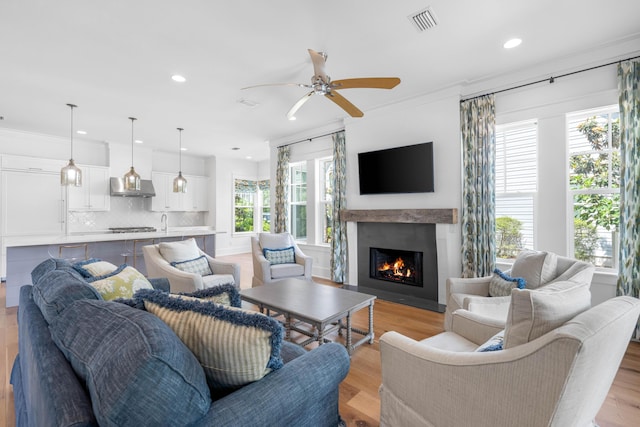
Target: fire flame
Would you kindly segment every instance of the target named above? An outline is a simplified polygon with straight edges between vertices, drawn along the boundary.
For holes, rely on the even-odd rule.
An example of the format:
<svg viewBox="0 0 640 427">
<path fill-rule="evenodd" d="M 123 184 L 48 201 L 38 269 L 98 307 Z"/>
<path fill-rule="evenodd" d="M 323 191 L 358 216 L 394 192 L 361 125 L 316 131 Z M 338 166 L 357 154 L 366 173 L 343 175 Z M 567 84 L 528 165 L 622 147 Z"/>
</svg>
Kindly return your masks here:
<svg viewBox="0 0 640 427">
<path fill-rule="evenodd" d="M 405 266 L 405 264 L 402 258 L 397 258 L 393 264 L 386 262 L 379 267 L 379 271 L 387 271 L 392 270 L 394 276 L 411 277 L 411 270 L 408 268 L 405 274 L 402 270 Z"/>
</svg>

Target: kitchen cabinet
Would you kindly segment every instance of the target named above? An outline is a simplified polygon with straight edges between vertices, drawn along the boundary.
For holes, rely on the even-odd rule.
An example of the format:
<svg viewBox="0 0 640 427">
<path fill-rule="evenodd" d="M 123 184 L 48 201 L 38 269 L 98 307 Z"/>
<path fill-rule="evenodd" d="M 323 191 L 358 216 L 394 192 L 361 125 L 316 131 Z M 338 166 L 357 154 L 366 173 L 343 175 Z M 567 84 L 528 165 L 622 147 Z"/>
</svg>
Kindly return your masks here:
<svg viewBox="0 0 640 427">
<path fill-rule="evenodd" d="M 110 207 L 109 171 L 109 167 L 82 165 L 78 165 L 82 171 L 83 177 L 83 185 L 80 187 L 69 186 L 69 211 L 108 211 Z"/>
<path fill-rule="evenodd" d="M 207 203 L 207 190 L 208 178 L 200 176 L 184 175 L 187 180 L 187 193 L 173 193 L 173 181 L 177 174 L 161 172 L 152 172 L 152 180 L 156 192 L 156 196 L 152 198 L 152 211 L 166 212 L 179 211 L 185 212 L 204 211 L 208 210 Z"/>
<path fill-rule="evenodd" d="M 2 228 L 2 236 L 57 234 L 63 232 L 66 215 L 64 209 L 64 195 L 63 188 L 60 184 L 60 173 L 59 168 L 56 173 L 39 170 L 26 171 L 14 170 L 2 170 Z"/>
</svg>

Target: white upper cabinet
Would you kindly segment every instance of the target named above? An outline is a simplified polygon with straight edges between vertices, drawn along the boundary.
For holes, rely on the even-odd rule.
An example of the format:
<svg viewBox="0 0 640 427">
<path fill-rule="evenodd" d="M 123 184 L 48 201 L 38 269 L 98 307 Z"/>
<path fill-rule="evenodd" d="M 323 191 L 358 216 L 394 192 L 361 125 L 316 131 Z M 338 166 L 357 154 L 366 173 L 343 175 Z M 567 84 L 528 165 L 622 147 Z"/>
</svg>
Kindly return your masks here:
<svg viewBox="0 0 640 427">
<path fill-rule="evenodd" d="M 156 196 L 152 198 L 152 211 L 168 212 L 175 211 L 191 212 L 208 210 L 207 203 L 207 189 L 208 177 L 196 176 L 183 175 L 187 180 L 187 193 L 173 193 L 173 180 L 177 175 L 172 173 L 158 172 L 152 172 L 152 181 L 156 192 Z"/>
<path fill-rule="evenodd" d="M 82 170 L 83 181 L 83 185 L 80 187 L 69 186 L 69 211 L 108 211 L 110 208 L 110 195 L 109 180 L 110 176 L 108 167 L 80 165 L 77 166 Z"/>
</svg>

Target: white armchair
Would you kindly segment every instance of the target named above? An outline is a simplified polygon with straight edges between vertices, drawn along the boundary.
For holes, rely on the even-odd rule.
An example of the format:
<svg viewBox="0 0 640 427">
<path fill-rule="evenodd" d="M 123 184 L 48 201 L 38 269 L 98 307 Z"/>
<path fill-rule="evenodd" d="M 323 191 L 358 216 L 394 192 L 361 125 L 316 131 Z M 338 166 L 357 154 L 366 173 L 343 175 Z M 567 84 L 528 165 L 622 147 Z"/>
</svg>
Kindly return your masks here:
<svg viewBox="0 0 640 427">
<path fill-rule="evenodd" d="M 170 283 L 170 292 L 174 293 L 181 292 L 191 292 L 216 286 L 221 284 L 232 283 L 238 288 L 240 287 L 240 264 L 230 263 L 214 259 L 199 249 L 193 238 L 184 241 L 170 242 L 163 242 L 158 244 L 143 246 L 142 249 L 148 277 L 152 278 L 159 277 L 166 277 Z M 213 274 L 204 275 L 194 272 L 184 271 L 171 265 L 171 262 L 182 262 L 198 258 L 204 256 L 210 269 Z"/>
<path fill-rule="evenodd" d="M 451 330 L 452 313 L 461 308 L 480 314 L 500 329 L 504 328 L 510 301 L 510 296 L 490 297 L 489 288 L 492 276 L 477 278 L 449 278 L 446 282 L 446 306 L 444 322 L 444 330 Z M 512 268 L 504 273 L 514 276 L 523 276 L 526 280 L 528 289 L 540 288 L 558 281 L 571 281 L 577 283 L 586 283 L 590 285 L 595 269 L 592 264 L 550 253 L 529 251 L 523 251 L 517 257 Z"/>
<path fill-rule="evenodd" d="M 254 287 L 286 278 L 294 278 L 306 280 L 311 280 L 313 258 L 305 255 L 296 244 L 292 236 L 288 233 L 259 233 L 257 237 L 251 237 L 254 275 L 252 281 L 252 286 Z M 265 256 L 265 250 L 273 252 L 286 250 L 292 248 L 295 255 L 291 260 L 285 260 L 294 262 L 288 262 L 276 263 L 268 260 Z"/>
<path fill-rule="evenodd" d="M 476 329 L 473 320 L 475 314 L 460 309 L 453 314 L 452 330 L 418 342 L 394 331 L 383 334 L 380 340 L 382 374 L 380 427 L 403 426 L 511 426 L 530 427 L 545 426 L 570 427 L 594 426 L 593 421 L 605 399 L 616 374 L 640 314 L 640 300 L 630 297 L 617 297 L 569 318 L 558 317 L 559 326 L 551 325 L 552 329 L 521 344 L 508 346 L 505 334 L 504 350 L 481 352 L 477 348 L 487 335 L 482 328 Z M 514 294 L 525 293 L 523 301 L 529 299 L 532 293 L 541 291 L 513 290 Z M 541 324 L 535 324 L 527 332 L 535 331 Z M 582 305 L 589 301 L 583 298 Z M 506 334 L 511 326 L 508 322 Z"/>
</svg>

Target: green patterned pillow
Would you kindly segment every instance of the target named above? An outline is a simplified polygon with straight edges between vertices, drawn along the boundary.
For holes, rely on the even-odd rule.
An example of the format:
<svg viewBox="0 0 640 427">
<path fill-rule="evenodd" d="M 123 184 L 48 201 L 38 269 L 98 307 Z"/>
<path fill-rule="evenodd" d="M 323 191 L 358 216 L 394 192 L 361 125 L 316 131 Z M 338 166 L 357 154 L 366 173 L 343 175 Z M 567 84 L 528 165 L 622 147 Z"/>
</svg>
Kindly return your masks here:
<svg viewBox="0 0 640 427">
<path fill-rule="evenodd" d="M 279 322 L 261 313 L 225 306 L 191 297 L 172 295 L 157 291 L 142 290 L 137 292 L 135 297 L 144 301 L 144 308 L 157 316 L 165 322 L 194 354 L 204 369 L 209 387 L 213 389 L 237 388 L 260 379 L 272 371 L 284 366 L 280 354 L 283 335 L 283 329 Z"/>
<path fill-rule="evenodd" d="M 87 279 L 90 285 L 95 288 L 104 300 L 113 300 L 119 298 L 131 298 L 135 292 L 141 289 L 153 289 L 151 283 L 136 269 L 125 264 L 113 272 L 107 275 Z"/>
<path fill-rule="evenodd" d="M 267 248 L 263 249 L 263 253 L 265 257 L 270 263 L 272 265 L 290 263 L 295 263 L 295 249 L 293 246 L 288 248 L 278 249 L 271 249 Z"/>
</svg>

